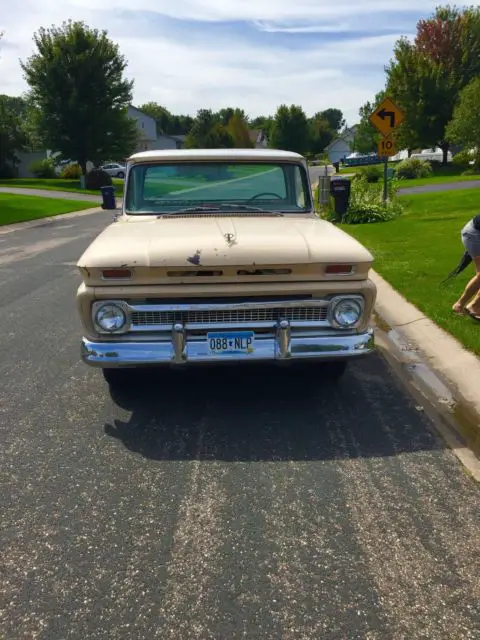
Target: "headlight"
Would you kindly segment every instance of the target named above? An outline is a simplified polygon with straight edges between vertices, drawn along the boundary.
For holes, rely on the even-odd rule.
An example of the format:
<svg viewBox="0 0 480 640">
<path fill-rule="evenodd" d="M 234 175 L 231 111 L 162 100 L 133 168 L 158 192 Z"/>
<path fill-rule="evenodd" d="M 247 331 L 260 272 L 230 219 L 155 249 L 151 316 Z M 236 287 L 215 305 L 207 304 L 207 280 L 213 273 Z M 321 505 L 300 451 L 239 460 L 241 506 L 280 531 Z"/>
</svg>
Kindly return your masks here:
<svg viewBox="0 0 480 640">
<path fill-rule="evenodd" d="M 122 328 L 126 323 L 126 316 L 124 310 L 116 304 L 109 303 L 103 305 L 96 311 L 95 320 L 98 326 L 103 330 L 109 332 L 115 332 Z"/>
<path fill-rule="evenodd" d="M 362 307 L 359 301 L 352 299 L 345 299 L 340 301 L 334 306 L 332 315 L 335 323 L 342 327 L 350 327 L 355 325 L 360 319 L 362 312 Z"/>
</svg>

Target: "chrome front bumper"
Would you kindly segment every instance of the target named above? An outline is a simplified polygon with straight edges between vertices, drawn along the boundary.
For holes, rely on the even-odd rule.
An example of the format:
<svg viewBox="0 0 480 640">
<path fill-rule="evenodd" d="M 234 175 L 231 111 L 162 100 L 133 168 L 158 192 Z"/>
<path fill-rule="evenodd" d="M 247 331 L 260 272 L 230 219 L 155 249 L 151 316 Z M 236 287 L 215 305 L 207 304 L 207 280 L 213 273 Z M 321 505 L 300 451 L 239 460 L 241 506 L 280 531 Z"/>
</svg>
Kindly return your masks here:
<svg viewBox="0 0 480 640">
<path fill-rule="evenodd" d="M 291 332 L 289 322 L 281 322 L 274 337 L 264 337 L 260 335 L 255 337 L 255 348 L 253 353 L 210 355 L 206 336 L 188 336 L 181 325 L 174 325 L 171 341 L 150 341 L 94 342 L 83 338 L 81 348 L 83 361 L 90 366 L 108 368 L 159 365 L 185 365 L 189 363 L 209 363 L 242 362 L 308 360 L 329 360 L 346 359 L 366 355 L 374 351 L 374 341 L 373 328 L 361 334 L 336 335 L 322 335 L 321 331 L 308 337 L 295 337 Z"/>
</svg>

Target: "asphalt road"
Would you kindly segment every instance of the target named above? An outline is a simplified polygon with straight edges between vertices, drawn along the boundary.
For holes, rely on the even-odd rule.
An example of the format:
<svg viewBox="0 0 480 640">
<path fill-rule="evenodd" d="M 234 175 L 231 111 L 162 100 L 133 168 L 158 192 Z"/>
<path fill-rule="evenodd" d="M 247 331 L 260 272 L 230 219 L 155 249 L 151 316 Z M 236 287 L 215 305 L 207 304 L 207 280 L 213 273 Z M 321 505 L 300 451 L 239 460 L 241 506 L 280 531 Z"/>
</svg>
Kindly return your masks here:
<svg viewBox="0 0 480 640">
<path fill-rule="evenodd" d="M 0 514 L 0 638 L 53 640 L 162 639 L 398 640 L 403 639 L 461 640 L 480 638 L 480 489 L 430 429 L 423 414 L 411 404 L 379 356 L 355 364 L 337 387 L 316 372 L 265 369 L 167 373 L 141 378 L 129 395 L 111 397 L 100 373 L 80 364 L 78 342 L 81 332 L 74 297 L 79 280 L 73 263 L 111 216 L 102 211 L 0 235 L 0 305 L 1 347 L 0 370 Z"/>
</svg>

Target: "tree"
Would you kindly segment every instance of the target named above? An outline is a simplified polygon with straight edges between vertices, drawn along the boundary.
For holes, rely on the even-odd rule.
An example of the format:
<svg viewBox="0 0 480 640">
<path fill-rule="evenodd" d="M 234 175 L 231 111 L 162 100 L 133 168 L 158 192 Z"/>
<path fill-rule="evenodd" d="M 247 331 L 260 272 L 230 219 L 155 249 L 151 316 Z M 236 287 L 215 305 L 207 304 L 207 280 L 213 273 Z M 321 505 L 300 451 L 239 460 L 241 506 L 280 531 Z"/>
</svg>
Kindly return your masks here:
<svg viewBox="0 0 480 640">
<path fill-rule="evenodd" d="M 123 158 L 129 155 L 137 145 L 138 136 L 135 122 L 128 117 L 127 110 L 132 98 L 133 82 L 125 79 L 123 73 L 127 65 L 117 46 L 107 38 L 107 32 L 89 28 L 82 22 L 69 21 L 60 27 L 42 28 L 33 36 L 37 51 L 21 65 L 30 88 L 32 103 L 38 111 L 39 125 L 45 145 L 78 162 L 85 176 L 87 161 L 97 163 L 109 158 Z"/>
<path fill-rule="evenodd" d="M 441 147 L 444 153 L 444 160 L 446 164 L 449 144 L 445 137 L 445 128 L 451 118 L 458 91 L 453 75 L 449 71 L 444 65 L 438 64 L 417 50 L 415 46 L 402 37 L 395 47 L 394 52 L 395 60 L 387 69 L 387 84 L 388 92 L 405 112 L 405 120 L 402 126 L 404 139 L 410 143 L 406 146 Z"/>
<path fill-rule="evenodd" d="M 239 148 L 252 148 L 253 145 L 250 139 L 249 130 L 244 114 L 243 110 L 235 109 L 227 124 L 226 129 L 232 138 L 234 143 L 234 147 Z"/>
<path fill-rule="evenodd" d="M 360 121 L 357 126 L 354 140 L 353 149 L 361 153 L 368 153 L 376 151 L 378 142 L 381 136 L 374 126 L 371 124 L 369 119 L 378 104 L 385 98 L 385 91 L 380 91 L 375 95 L 374 102 L 366 102 L 359 110 Z"/>
<path fill-rule="evenodd" d="M 286 106 L 288 105 L 282 105 L 277 109 L 271 133 L 271 146 L 274 148 L 293 151 L 303 154 L 307 152 L 309 144 L 309 126 L 307 118 L 302 108 L 296 105 Z"/>
<path fill-rule="evenodd" d="M 151 101 L 144 104 L 139 107 L 139 110 L 155 119 L 157 127 L 157 135 L 166 134 L 172 128 L 173 120 L 172 114 L 164 107 L 155 102 Z"/>
<path fill-rule="evenodd" d="M 140 110 L 155 119 L 157 127 L 157 135 L 187 135 L 192 127 L 194 121 L 193 117 L 181 115 L 173 115 L 168 109 L 157 103 L 152 101 L 144 104 L 139 107 Z"/>
<path fill-rule="evenodd" d="M 325 111 L 314 115 L 309 122 L 309 151 L 314 155 L 318 155 L 324 152 L 325 148 L 330 144 L 334 136 L 334 132 L 332 129 L 329 121 L 323 118 Z"/>
<path fill-rule="evenodd" d="M 459 93 L 464 86 L 480 73 L 480 10 L 474 6 L 461 11 L 454 7 L 437 7 L 435 14 L 427 20 L 418 21 L 415 40 L 412 44 L 405 37 L 397 41 L 394 50 L 394 58 L 386 69 L 388 91 L 405 111 L 405 121 L 401 128 L 401 134 L 410 147 L 414 145 L 429 147 L 440 146 L 444 153 L 443 163 L 447 162 L 449 143 L 445 135 L 446 126 L 451 119 Z"/>
<path fill-rule="evenodd" d="M 453 118 L 447 127 L 446 136 L 449 141 L 464 145 L 468 148 L 474 148 L 475 169 L 480 169 L 480 120 L 478 116 L 478 110 L 480 103 L 480 76 L 473 80 L 461 91 L 458 102 L 454 111 Z"/>
<path fill-rule="evenodd" d="M 327 122 L 329 128 L 334 134 L 339 132 L 341 128 L 345 125 L 345 120 L 343 114 L 341 110 L 336 108 L 330 108 L 323 111 L 319 113 L 319 119 L 323 120 Z"/>
<path fill-rule="evenodd" d="M 218 117 L 209 109 L 202 109 L 197 112 L 197 116 L 189 133 L 187 136 L 185 146 L 188 148 L 230 148 L 234 146 L 234 141 L 232 137 L 225 127 L 218 121 Z"/>
<path fill-rule="evenodd" d="M 0 175 L 12 172 L 17 160 L 16 152 L 21 151 L 25 144 L 25 135 L 22 126 L 22 121 L 20 115 L 17 111 L 21 103 L 21 99 L 17 98 L 12 98 L 5 95 L 0 95 Z"/>
</svg>

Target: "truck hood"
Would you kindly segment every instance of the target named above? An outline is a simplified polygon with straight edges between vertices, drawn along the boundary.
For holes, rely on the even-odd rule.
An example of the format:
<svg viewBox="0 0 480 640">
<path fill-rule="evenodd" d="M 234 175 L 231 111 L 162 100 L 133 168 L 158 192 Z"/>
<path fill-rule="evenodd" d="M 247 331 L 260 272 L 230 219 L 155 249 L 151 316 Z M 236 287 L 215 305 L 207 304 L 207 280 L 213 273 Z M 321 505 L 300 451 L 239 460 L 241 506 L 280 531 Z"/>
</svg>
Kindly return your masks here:
<svg viewBox="0 0 480 640">
<path fill-rule="evenodd" d="M 356 240 L 332 224 L 313 216 L 298 216 L 271 217 L 251 216 L 239 217 L 201 216 L 197 215 L 162 218 L 147 216 L 130 216 L 121 218 L 107 227 L 91 244 L 78 261 L 79 268 L 102 269 L 115 267 L 146 268 L 186 267 L 184 268 L 277 265 L 305 265 L 315 263 L 345 263 L 369 265 L 374 261 L 371 253 Z"/>
</svg>

